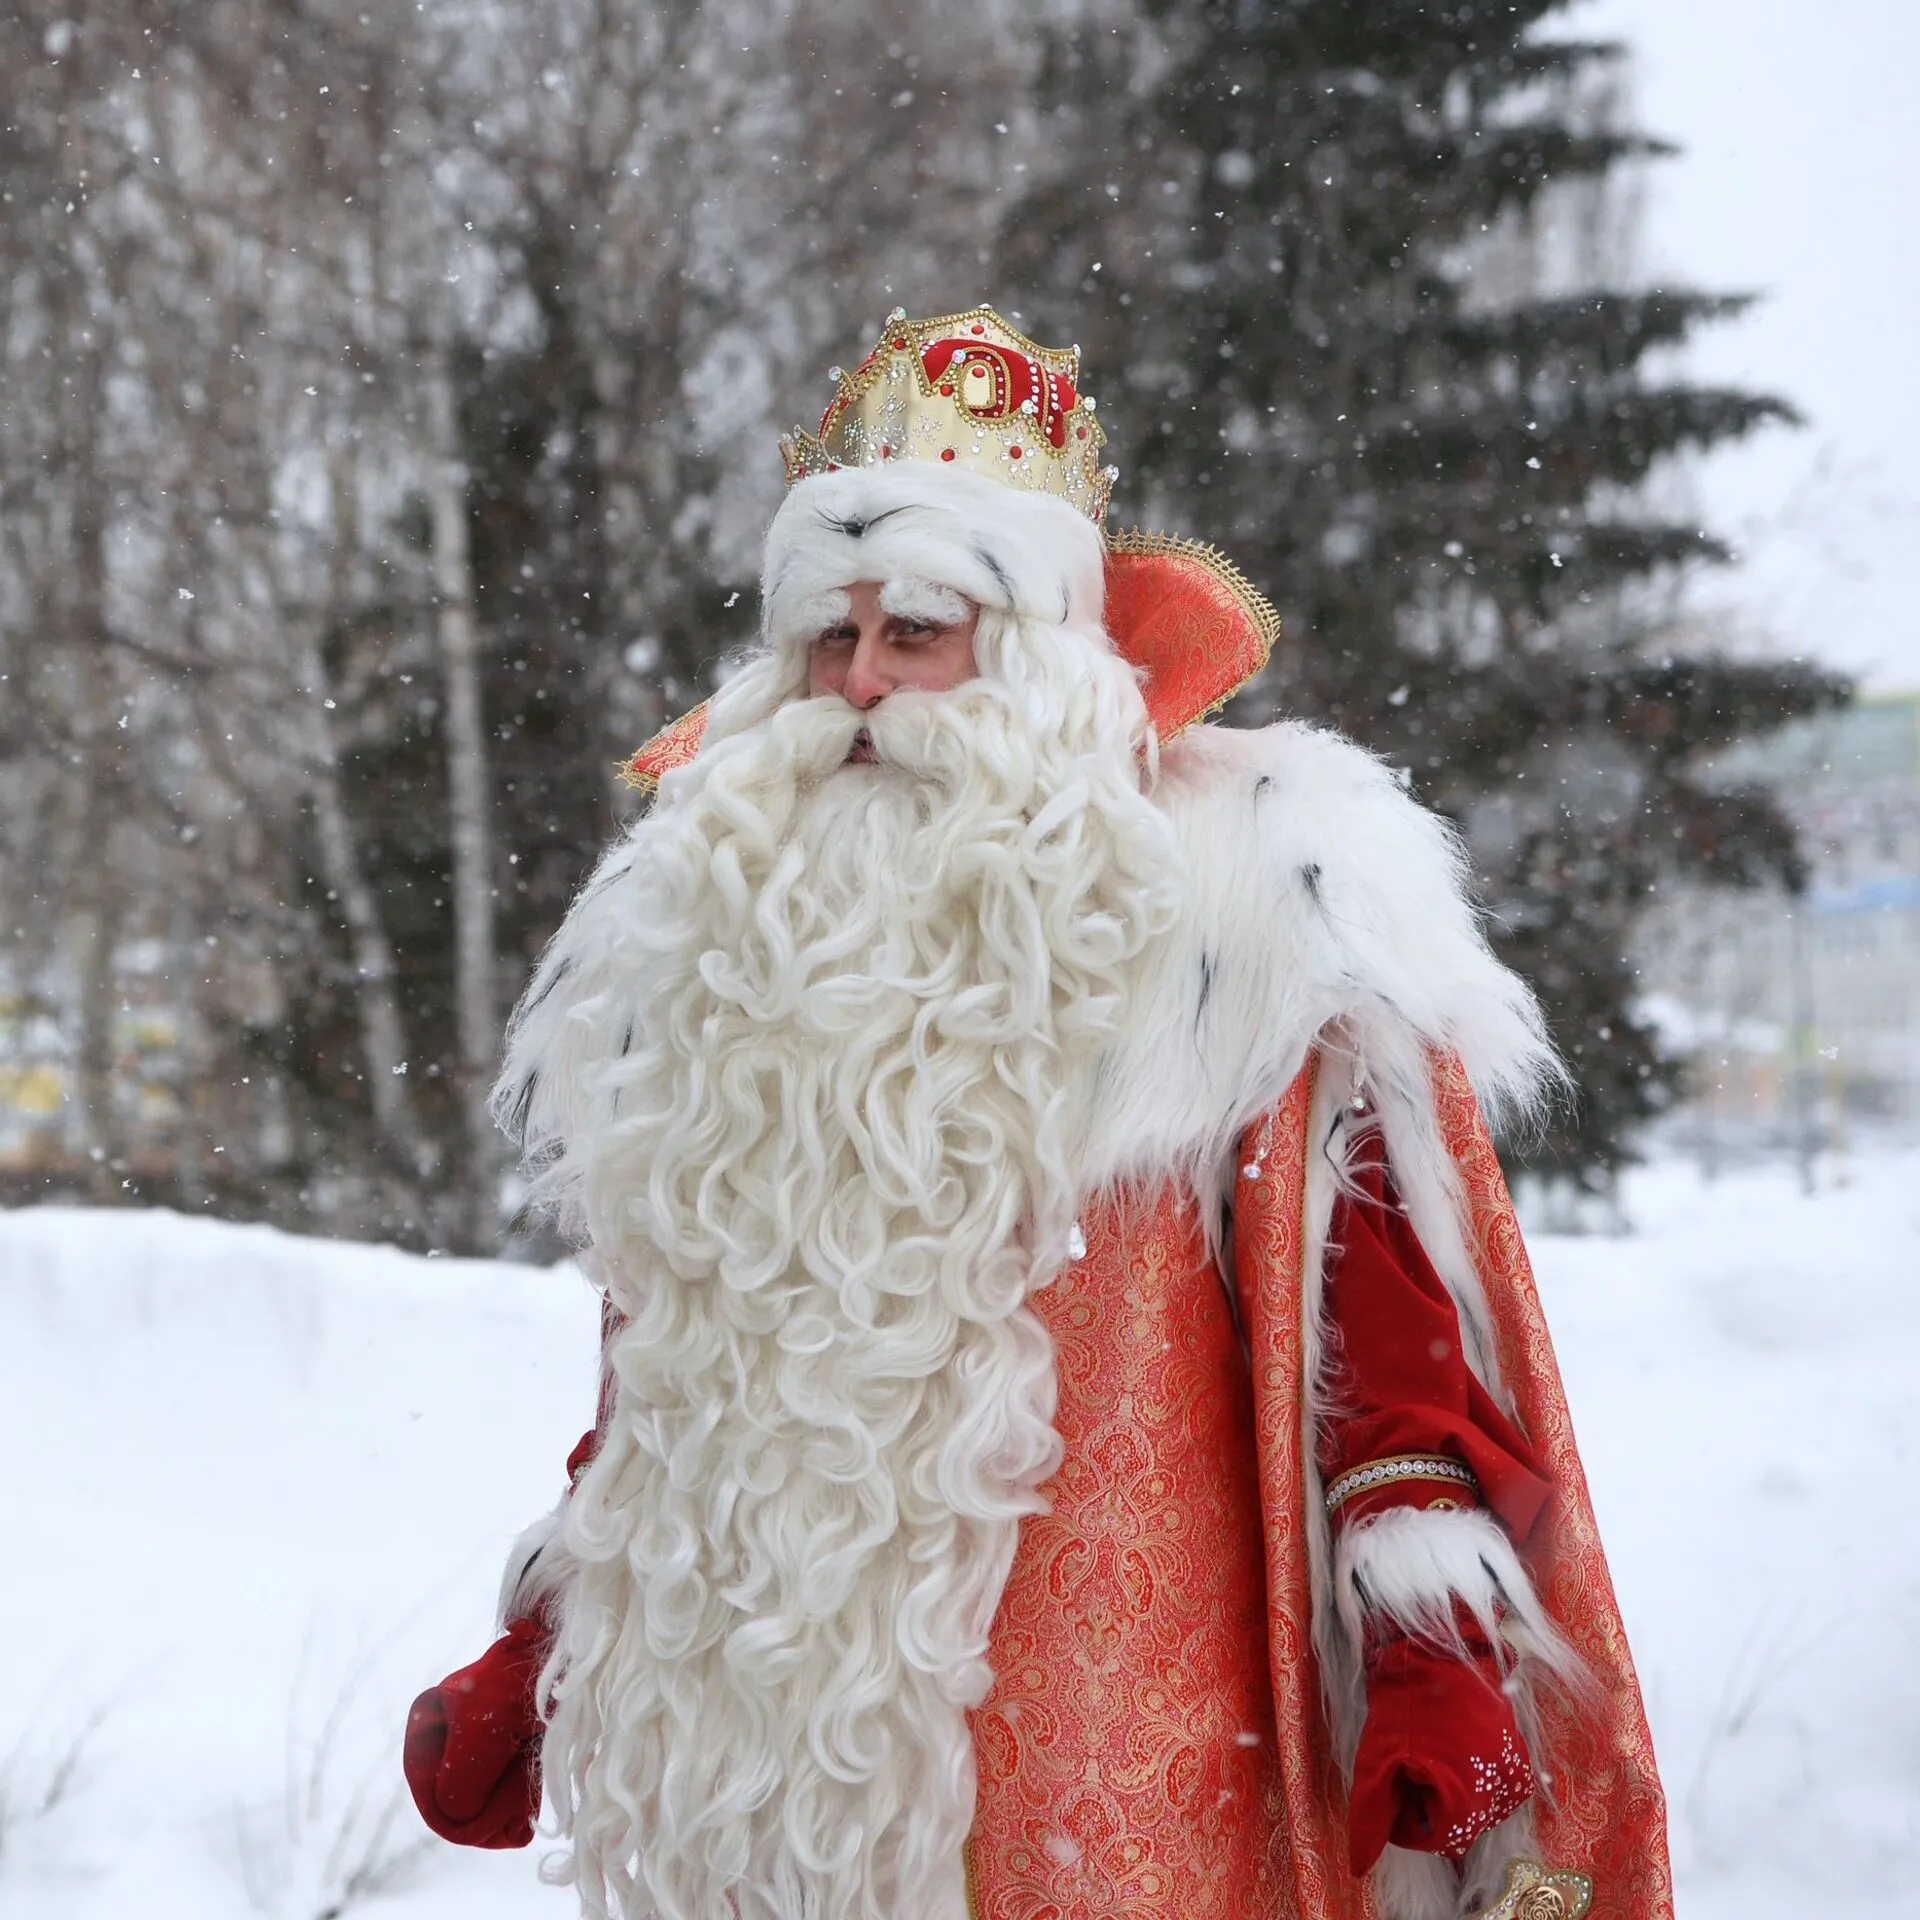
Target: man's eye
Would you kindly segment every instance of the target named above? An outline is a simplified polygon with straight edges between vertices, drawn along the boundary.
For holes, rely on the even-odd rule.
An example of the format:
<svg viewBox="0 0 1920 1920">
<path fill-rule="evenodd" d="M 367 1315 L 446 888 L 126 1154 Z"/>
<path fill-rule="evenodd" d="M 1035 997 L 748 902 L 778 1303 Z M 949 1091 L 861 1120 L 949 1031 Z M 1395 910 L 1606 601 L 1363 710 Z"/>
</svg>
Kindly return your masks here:
<svg viewBox="0 0 1920 1920">
<path fill-rule="evenodd" d="M 818 635 L 815 644 L 823 645 L 852 643 L 858 639 L 857 630 L 851 626 L 843 626 L 823 631 Z"/>
</svg>

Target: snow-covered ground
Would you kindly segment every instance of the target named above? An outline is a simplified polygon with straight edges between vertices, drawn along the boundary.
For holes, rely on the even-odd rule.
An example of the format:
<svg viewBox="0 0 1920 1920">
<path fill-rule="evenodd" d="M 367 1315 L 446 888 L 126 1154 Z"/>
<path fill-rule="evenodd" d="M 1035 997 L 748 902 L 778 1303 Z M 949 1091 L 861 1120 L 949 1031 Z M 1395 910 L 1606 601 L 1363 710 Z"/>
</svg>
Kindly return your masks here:
<svg viewBox="0 0 1920 1920">
<path fill-rule="evenodd" d="M 425 1842 L 397 1781 L 397 1734 L 411 1693 L 486 1644 L 494 1576 L 512 1532 L 555 1495 L 565 1454 L 590 1415 L 594 1303 L 577 1277 L 309 1241 L 157 1214 L 49 1210 L 0 1214 L 0 1649 L 0 1910 L 20 1920 L 219 1920 L 368 1911 L 402 1920 L 492 1920 L 572 1912 L 571 1896 L 539 1885 L 533 1855 L 474 1854 Z M 1885 1153 L 1825 1172 L 1812 1200 L 1781 1170 L 1744 1172 L 1705 1188 L 1684 1167 L 1652 1167 L 1629 1183 L 1630 1237 L 1535 1240 L 1535 1251 L 1670 1790 L 1683 1920 L 1765 1920 L 1839 1912 L 1874 1920 L 1920 1911 L 1920 1544 L 1910 1478 L 1920 1463 L 1920 1155 Z"/>
</svg>

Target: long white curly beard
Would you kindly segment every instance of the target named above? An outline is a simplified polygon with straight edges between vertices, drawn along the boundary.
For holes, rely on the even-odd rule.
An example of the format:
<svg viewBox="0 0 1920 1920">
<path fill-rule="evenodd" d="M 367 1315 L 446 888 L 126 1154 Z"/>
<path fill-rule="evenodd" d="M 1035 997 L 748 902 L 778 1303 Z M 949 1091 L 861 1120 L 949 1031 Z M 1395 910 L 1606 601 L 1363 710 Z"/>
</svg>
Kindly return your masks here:
<svg viewBox="0 0 1920 1920">
<path fill-rule="evenodd" d="M 1025 1515 L 1058 1459 L 1051 1344 L 1026 1298 L 1065 1258 L 1076 1198 L 1070 1163 L 1091 1061 L 1120 1021 L 1130 964 L 1170 915 L 1175 881 L 1164 820 L 1140 791 L 1123 694 L 1069 692 L 1040 726 L 1032 699 L 983 680 L 941 697 L 896 694 L 867 718 L 879 764 L 846 764 L 861 718 L 839 702 L 801 702 L 713 745 L 595 877 L 530 990 L 513 1049 L 546 1075 L 531 1129 L 627 1325 L 615 1343 L 611 1429 L 573 1497 L 564 1540 L 578 1560 L 552 1662 L 546 1773 L 586 1912 L 632 1920 L 958 1920 L 975 1781 L 967 1712 L 988 1689 L 987 1638 Z"/>
</svg>

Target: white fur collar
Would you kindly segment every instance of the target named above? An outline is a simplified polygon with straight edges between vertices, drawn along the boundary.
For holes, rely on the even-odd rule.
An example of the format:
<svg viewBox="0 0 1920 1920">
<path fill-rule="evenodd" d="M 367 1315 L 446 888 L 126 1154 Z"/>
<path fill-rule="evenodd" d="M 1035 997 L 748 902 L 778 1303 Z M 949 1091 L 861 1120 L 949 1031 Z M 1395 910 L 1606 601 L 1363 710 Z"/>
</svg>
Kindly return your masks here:
<svg viewBox="0 0 1920 1920">
<path fill-rule="evenodd" d="M 1200 726 L 1163 751 L 1156 794 L 1179 836 L 1188 891 L 1180 922 L 1145 961 L 1122 1045 L 1101 1061 L 1087 1103 L 1084 1185 L 1089 1193 L 1119 1177 L 1183 1173 L 1204 1194 L 1216 1186 L 1238 1135 L 1279 1097 L 1322 1032 L 1334 1027 L 1376 1093 L 1424 1097 L 1426 1047 L 1457 1049 L 1483 1099 L 1496 1110 L 1530 1103 L 1554 1068 L 1538 1010 L 1527 988 L 1491 955 L 1467 892 L 1468 864 L 1448 825 L 1410 799 L 1385 764 L 1341 736 L 1294 722 L 1252 731 Z"/>
</svg>

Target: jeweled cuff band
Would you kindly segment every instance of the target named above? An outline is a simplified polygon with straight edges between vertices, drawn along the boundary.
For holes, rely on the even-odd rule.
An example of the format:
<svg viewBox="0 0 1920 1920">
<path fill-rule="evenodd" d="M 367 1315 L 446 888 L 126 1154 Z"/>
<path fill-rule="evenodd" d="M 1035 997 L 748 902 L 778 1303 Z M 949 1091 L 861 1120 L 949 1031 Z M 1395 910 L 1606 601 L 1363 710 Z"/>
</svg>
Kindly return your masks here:
<svg viewBox="0 0 1920 1920">
<path fill-rule="evenodd" d="M 1381 1487 L 1407 1481 L 1440 1481 L 1463 1485 L 1479 1497 L 1478 1482 L 1469 1468 L 1457 1460 L 1441 1456 L 1397 1455 L 1366 1462 L 1339 1474 L 1324 1490 L 1324 1508 L 1330 1517 L 1348 1500 Z"/>
</svg>

